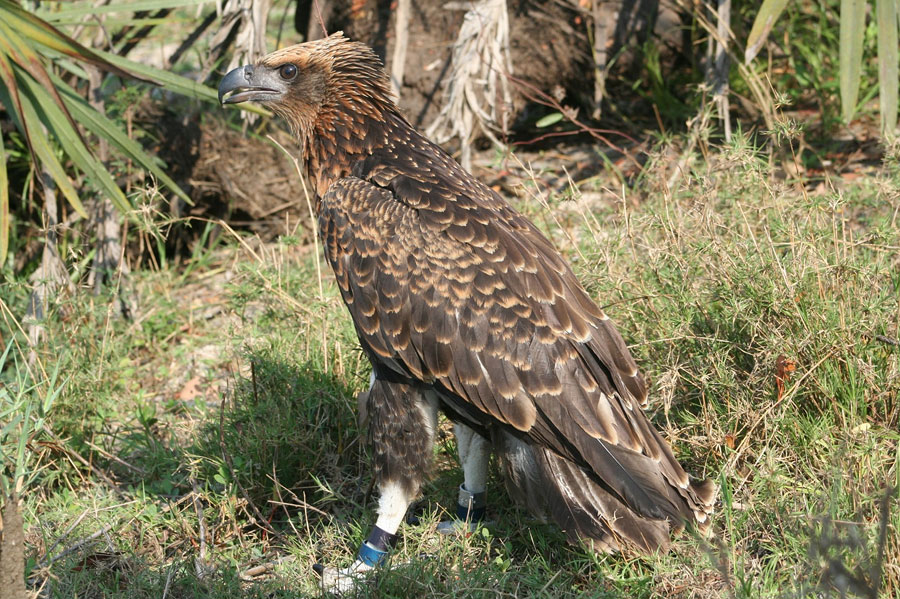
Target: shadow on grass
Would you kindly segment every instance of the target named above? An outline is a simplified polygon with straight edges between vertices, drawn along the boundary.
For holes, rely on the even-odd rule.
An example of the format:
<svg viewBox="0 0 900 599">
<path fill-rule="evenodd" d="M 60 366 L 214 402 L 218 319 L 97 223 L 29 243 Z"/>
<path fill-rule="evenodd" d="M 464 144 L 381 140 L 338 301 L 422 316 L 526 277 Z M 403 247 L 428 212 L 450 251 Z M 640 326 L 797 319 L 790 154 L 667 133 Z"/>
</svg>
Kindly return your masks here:
<svg viewBox="0 0 900 599">
<path fill-rule="evenodd" d="M 66 543 L 49 565 L 35 564 L 35 581 L 50 581 L 50 596 L 67 596 L 75 588 L 79 597 L 112 597 L 127 592 L 130 597 L 206 597 L 271 596 L 248 587 L 239 575 L 247 563 L 306 540 L 297 538 L 334 521 L 349 522 L 361 519 L 369 478 L 361 466 L 367 463 L 355 416 L 355 391 L 340 377 L 324 373 L 318 364 L 286 361 L 270 348 L 246 354 L 247 376 L 234 374 L 222 399 L 194 406 L 145 404 L 137 407 L 138 424 L 107 437 L 101 452 L 84 452 L 94 456 L 94 471 L 112 480 L 117 499 L 139 504 L 139 515 L 129 520 L 126 509 L 100 534 L 79 545 Z M 144 537 L 148 532 L 161 546 L 149 547 Z M 264 585 L 277 594 L 279 582 Z M 213 576 L 203 576 L 204 569 L 215 570 Z"/>
</svg>

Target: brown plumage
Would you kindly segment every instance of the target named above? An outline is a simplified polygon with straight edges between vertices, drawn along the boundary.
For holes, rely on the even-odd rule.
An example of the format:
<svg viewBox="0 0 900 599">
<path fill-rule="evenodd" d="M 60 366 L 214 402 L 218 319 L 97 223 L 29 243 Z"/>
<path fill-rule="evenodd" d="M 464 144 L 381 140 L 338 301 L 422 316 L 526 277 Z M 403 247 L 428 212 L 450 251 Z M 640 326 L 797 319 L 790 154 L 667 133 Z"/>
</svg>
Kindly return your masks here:
<svg viewBox="0 0 900 599">
<path fill-rule="evenodd" d="M 399 480 L 413 493 L 418 490 L 431 451 L 429 437 L 418 432 L 428 424 L 415 407 L 424 397 L 436 395 L 446 414 L 492 440 L 500 456 L 508 489 L 536 513 L 549 513 L 571 539 L 594 541 L 597 549 L 666 549 L 671 531 L 695 522 L 706 527 L 716 488 L 710 481 L 692 482 L 644 414 L 647 388 L 620 334 L 584 290 L 562 257 L 532 223 L 409 125 L 390 97 L 388 81 L 378 58 L 368 47 L 338 35 L 281 50 L 224 79 L 219 93 L 233 93 L 227 101 L 257 100 L 284 116 L 300 142 L 316 197 L 321 239 L 363 347 L 373 365 L 376 381 L 367 398 L 377 477 Z"/>
</svg>

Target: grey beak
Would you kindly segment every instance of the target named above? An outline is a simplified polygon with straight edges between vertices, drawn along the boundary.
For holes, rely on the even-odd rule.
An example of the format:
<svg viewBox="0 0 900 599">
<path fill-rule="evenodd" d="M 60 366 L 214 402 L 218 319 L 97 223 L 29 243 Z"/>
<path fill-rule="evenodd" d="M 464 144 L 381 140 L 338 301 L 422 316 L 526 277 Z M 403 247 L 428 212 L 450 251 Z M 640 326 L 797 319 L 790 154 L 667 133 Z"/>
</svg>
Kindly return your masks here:
<svg viewBox="0 0 900 599">
<path fill-rule="evenodd" d="M 284 92 L 283 84 L 276 79 L 268 69 L 255 67 L 251 64 L 235 68 L 224 76 L 218 88 L 218 99 L 221 104 L 231 104 L 249 101 L 258 101 L 275 100 L 281 97 Z"/>
</svg>

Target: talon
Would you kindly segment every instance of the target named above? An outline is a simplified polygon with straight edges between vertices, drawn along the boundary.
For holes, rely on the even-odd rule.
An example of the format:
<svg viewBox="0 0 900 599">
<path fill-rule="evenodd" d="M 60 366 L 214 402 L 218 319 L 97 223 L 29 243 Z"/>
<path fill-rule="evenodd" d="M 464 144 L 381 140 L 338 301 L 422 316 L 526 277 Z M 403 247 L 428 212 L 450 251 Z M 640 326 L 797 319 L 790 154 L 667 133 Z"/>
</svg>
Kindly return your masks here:
<svg viewBox="0 0 900 599">
<path fill-rule="evenodd" d="M 486 525 L 490 523 L 482 521 L 468 521 L 457 519 L 449 520 L 441 521 L 437 526 L 437 533 L 444 535 L 459 534 L 470 535 L 476 531 L 479 525 Z"/>
</svg>

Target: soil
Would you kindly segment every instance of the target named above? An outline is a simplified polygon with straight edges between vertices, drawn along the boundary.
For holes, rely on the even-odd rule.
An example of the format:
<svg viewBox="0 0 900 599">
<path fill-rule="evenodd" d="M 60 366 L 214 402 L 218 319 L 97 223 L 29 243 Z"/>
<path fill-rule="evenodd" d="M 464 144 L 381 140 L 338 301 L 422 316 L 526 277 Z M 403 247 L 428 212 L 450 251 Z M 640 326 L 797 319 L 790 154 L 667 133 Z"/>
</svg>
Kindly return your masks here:
<svg viewBox="0 0 900 599">
<path fill-rule="evenodd" d="M 585 23 L 576 7 L 562 2 L 509 2 L 511 56 L 515 78 L 546 93 L 558 86 L 577 93 L 592 89 L 593 82 L 583 74 L 591 72 L 590 51 Z M 413 3 L 409 25 L 409 38 L 403 85 L 400 94 L 400 106 L 413 124 L 420 129 L 432 122 L 440 110 L 444 78 L 449 71 L 451 52 L 466 10 L 446 8 L 446 0 L 418 0 Z M 336 0 L 330 19 L 325 23 L 329 32 L 341 30 L 349 37 L 369 44 L 384 60 L 392 55 L 395 37 L 395 26 L 391 17 L 393 4 L 375 0 Z M 513 111 L 521 116 L 529 103 L 528 96 L 534 94 L 524 85 L 517 85 L 513 96 Z"/>
<path fill-rule="evenodd" d="M 515 79 L 513 97 L 514 129 L 529 125 L 547 110 L 536 105 L 534 90 L 562 97 L 561 104 L 592 113 L 594 101 L 594 62 L 589 33 L 593 35 L 591 2 L 575 0 L 508 0 L 511 60 Z M 650 37 L 654 38 L 663 74 L 676 65 L 685 66 L 692 48 L 689 28 L 682 26 L 682 12 L 673 0 L 604 0 L 600 17 L 609 21 L 606 54 L 609 62 L 606 102 L 616 104 L 618 110 L 627 114 L 650 109 L 633 101 L 637 95 L 630 87 L 643 69 L 642 46 Z M 465 13 L 464 8 L 467 2 L 449 3 L 445 0 L 415 0 L 412 5 L 408 36 L 409 41 L 399 105 L 417 128 L 426 128 L 439 112 L 452 49 Z M 323 3 L 325 26 L 329 32 L 341 30 L 349 37 L 370 44 L 388 65 L 393 54 L 396 27 L 392 15 L 397 3 L 383 0 L 331 0 Z M 307 35 L 322 36 L 317 14 L 307 7 L 308 0 L 299 0 L 298 5 L 298 22 L 308 18 Z"/>
<path fill-rule="evenodd" d="M 159 142 L 156 152 L 166 162 L 169 174 L 190 196 L 193 206 L 176 199 L 171 211 L 177 216 L 194 216 L 205 219 L 222 219 L 235 229 L 252 232 L 267 241 L 285 234 L 299 235 L 299 242 L 312 242 L 304 191 L 294 163 L 270 140 L 232 128 L 223 119 L 198 113 L 182 113 L 147 102 L 140 112 L 139 125 L 154 133 Z M 181 226 L 170 231 L 167 249 L 176 254 L 189 252 L 194 240 L 202 233 L 204 227 L 195 225 L 189 228 Z M 296 144 L 287 132 L 272 128 L 273 138 L 290 152 L 297 153 Z"/>
<path fill-rule="evenodd" d="M 175 203 L 174 215 L 226 220 L 232 228 L 253 232 L 266 242 L 288 232 L 298 234 L 302 243 L 312 241 L 304 193 L 293 162 L 268 140 L 230 127 L 215 116 L 147 103 L 141 112 L 140 125 L 160 139 L 158 150 L 174 179 L 189 193 L 194 205 Z M 513 101 L 514 120 L 510 140 L 531 140 L 546 131 L 533 129 L 534 121 L 549 109 L 535 102 L 535 90 L 555 96 L 565 106 L 584 108 L 581 114 L 589 114 L 593 98 L 593 62 L 587 28 L 592 27 L 588 12 L 579 1 L 509 1 L 511 53 L 514 72 Z M 449 70 L 449 60 L 465 10 L 447 8 L 446 0 L 416 0 L 412 4 L 404 82 L 400 95 L 400 107 L 416 127 L 423 130 L 440 112 L 444 79 Z M 368 43 L 384 58 L 392 55 L 395 36 L 394 3 L 381 0 L 335 0 L 319 2 L 328 32 L 343 30 L 348 37 Z M 610 5 L 621 17 L 611 37 L 609 56 L 614 56 L 621 45 L 636 48 L 647 35 L 646 6 L 635 0 L 611 0 Z M 618 94 L 615 90 L 616 77 L 640 67 L 636 51 L 617 54 L 607 87 L 611 98 L 618 98 L 632 111 L 641 109 L 634 101 L 635 91 Z M 204 229 L 195 225 L 170 230 L 168 252 L 187 254 Z M 673 31 L 678 18 L 664 0 L 655 34 L 677 46 Z M 566 161 L 584 177 L 602 164 L 594 151 L 590 156 Z M 306 22 L 310 32 L 321 32 L 316 15 L 303 11 L 303 0 L 298 5 L 297 27 Z M 545 152 L 557 143 L 517 147 L 517 153 L 529 162 L 528 150 Z M 291 138 L 280 130 L 273 134 L 285 148 L 295 151 Z M 475 163 L 490 163 L 494 155 L 489 151 Z M 597 140 L 581 140 L 595 146 Z"/>
</svg>

